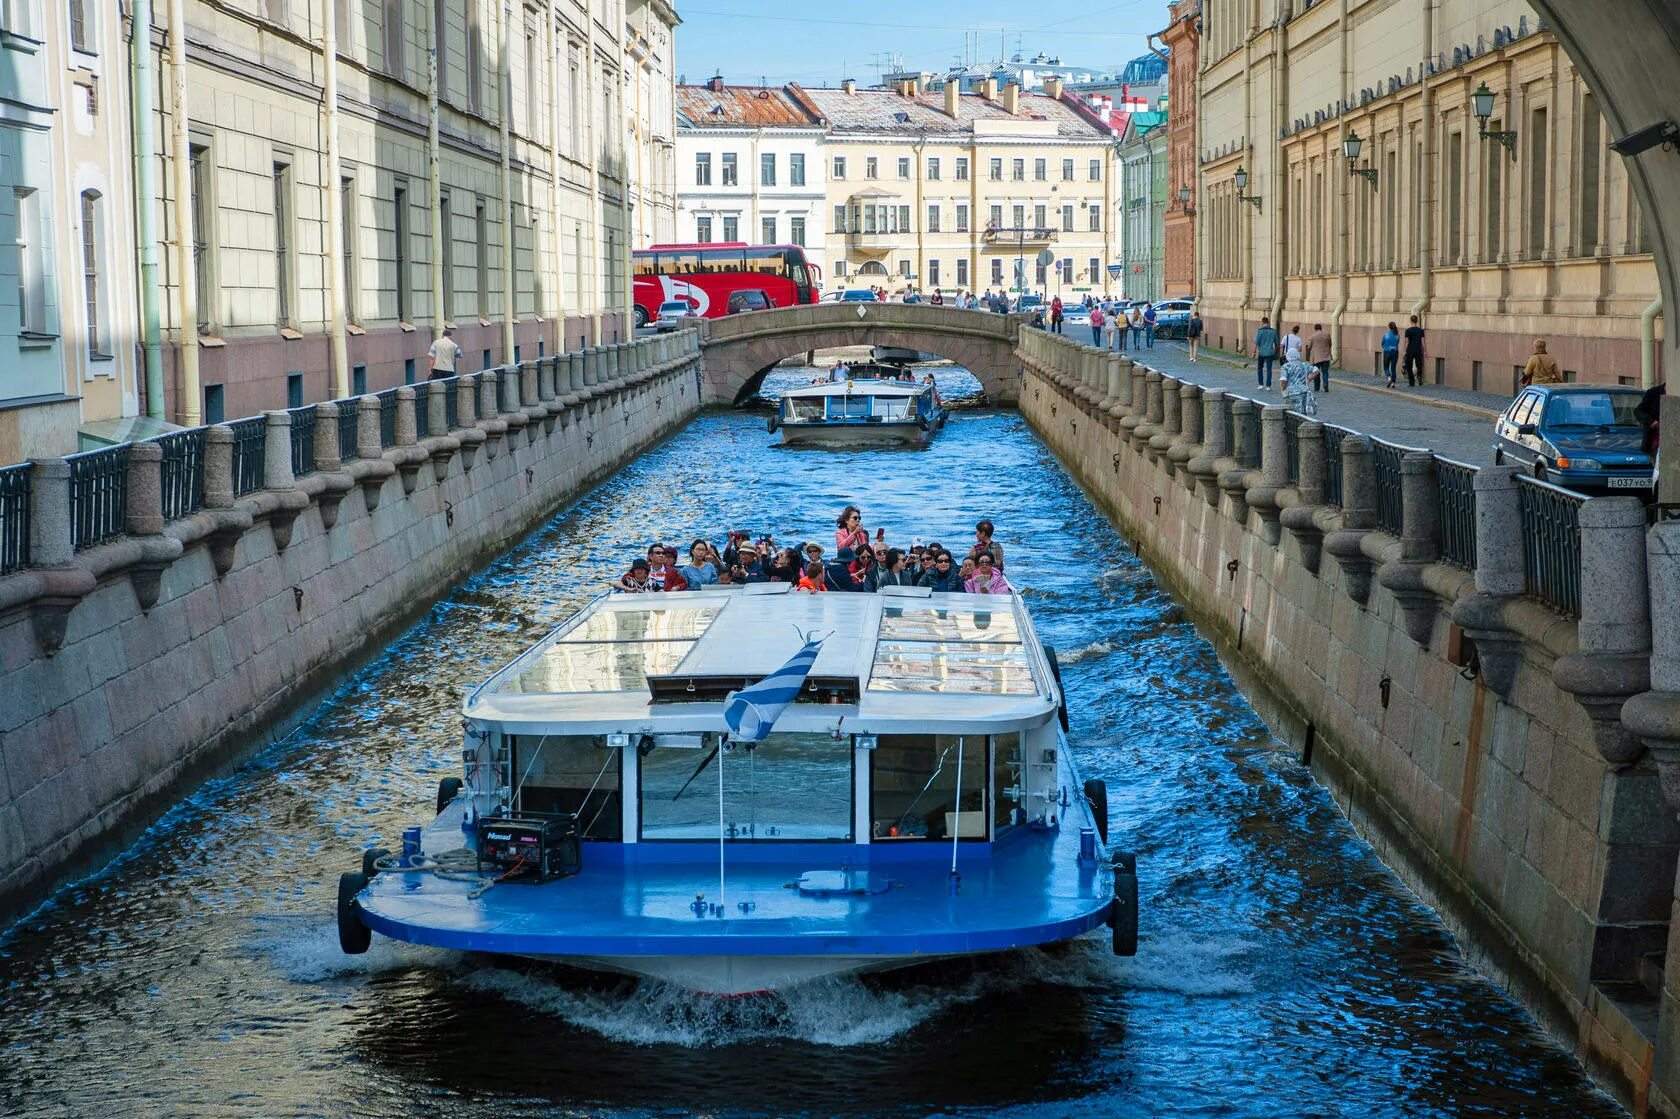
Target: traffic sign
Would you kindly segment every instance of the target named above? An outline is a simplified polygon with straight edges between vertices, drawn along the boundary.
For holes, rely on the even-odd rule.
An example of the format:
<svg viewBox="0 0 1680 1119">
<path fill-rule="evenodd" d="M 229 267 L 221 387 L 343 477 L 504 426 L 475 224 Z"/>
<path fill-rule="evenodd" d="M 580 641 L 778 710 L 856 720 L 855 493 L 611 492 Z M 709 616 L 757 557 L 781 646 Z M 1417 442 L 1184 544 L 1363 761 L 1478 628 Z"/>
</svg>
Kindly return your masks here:
<svg viewBox="0 0 1680 1119">
<path fill-rule="evenodd" d="M 1055 256 L 1054 252 L 1048 249 L 1043 249 L 1037 254 L 1036 261 L 1038 265 L 1047 267 L 1055 261 Z"/>
<path fill-rule="evenodd" d="M 1116 278 L 1122 275 L 1125 267 L 1121 264 L 1111 264 L 1107 266 L 1107 273 L 1112 278 Z"/>
</svg>

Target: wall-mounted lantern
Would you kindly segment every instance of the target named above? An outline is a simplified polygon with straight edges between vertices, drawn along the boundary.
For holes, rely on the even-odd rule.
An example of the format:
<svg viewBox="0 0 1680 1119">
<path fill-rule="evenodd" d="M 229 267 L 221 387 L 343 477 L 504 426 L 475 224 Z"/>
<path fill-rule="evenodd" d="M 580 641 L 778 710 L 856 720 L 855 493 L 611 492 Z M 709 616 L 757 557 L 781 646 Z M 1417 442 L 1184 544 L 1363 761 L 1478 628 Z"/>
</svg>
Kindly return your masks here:
<svg viewBox="0 0 1680 1119">
<path fill-rule="evenodd" d="M 1262 200 L 1260 196 L 1253 196 L 1245 194 L 1249 178 L 1248 172 L 1240 163 L 1234 175 L 1234 180 L 1236 188 L 1238 201 L 1248 203 L 1254 206 L 1258 213 L 1263 213 Z"/>
<path fill-rule="evenodd" d="M 1344 152 L 1350 174 L 1367 180 L 1375 190 L 1378 183 L 1378 171 L 1372 168 L 1361 168 L 1356 166 L 1364 140 L 1351 128 L 1343 142 Z"/>
<path fill-rule="evenodd" d="M 1484 140 L 1492 140 L 1503 145 L 1509 152 L 1513 161 L 1517 159 L 1515 148 L 1518 133 L 1514 131 L 1489 131 L 1487 124 L 1492 115 L 1496 95 L 1487 86 L 1484 80 L 1471 95 L 1473 111 L 1479 125 L 1479 135 Z"/>
</svg>

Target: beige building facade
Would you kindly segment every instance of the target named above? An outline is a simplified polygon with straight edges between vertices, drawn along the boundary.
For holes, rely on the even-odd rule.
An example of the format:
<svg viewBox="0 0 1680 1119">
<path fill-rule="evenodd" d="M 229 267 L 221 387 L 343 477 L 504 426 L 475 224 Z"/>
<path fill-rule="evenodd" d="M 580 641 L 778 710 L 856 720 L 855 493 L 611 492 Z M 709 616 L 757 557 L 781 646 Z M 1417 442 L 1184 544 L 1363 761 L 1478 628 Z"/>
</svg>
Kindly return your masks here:
<svg viewBox="0 0 1680 1119">
<path fill-rule="evenodd" d="M 896 294 L 912 286 L 923 293 L 1021 289 L 1070 298 L 1104 291 L 1108 265 L 1117 261 L 1114 133 L 1103 108 L 1085 103 L 1052 78 L 1043 94 L 987 81 L 974 93 L 961 93 L 953 82 L 936 94 L 923 94 L 917 80 L 904 80 L 894 89 L 808 89 L 804 91 L 825 122 L 824 159 L 827 177 L 826 287 L 881 286 Z M 1036 263 L 1045 249 L 1053 255 L 1050 265 Z"/>
<path fill-rule="evenodd" d="M 1654 348 L 1643 345 L 1658 291 L 1649 235 L 1593 97 L 1555 40 L 1521 2 L 1358 0 L 1304 7 L 1281 0 L 1201 0 L 1198 259 L 1201 306 L 1212 344 L 1246 352 L 1261 315 L 1287 326 L 1323 322 L 1337 341 L 1341 366 L 1375 370 L 1385 325 L 1419 315 L 1428 337 L 1425 380 L 1508 394 L 1535 337 L 1544 337 L 1572 380 L 1638 384 L 1653 373 Z M 1472 94 L 1484 85 L 1495 97 L 1485 125 L 1475 114 Z M 1362 141 L 1354 175 L 1344 151 L 1350 133 Z"/>
</svg>

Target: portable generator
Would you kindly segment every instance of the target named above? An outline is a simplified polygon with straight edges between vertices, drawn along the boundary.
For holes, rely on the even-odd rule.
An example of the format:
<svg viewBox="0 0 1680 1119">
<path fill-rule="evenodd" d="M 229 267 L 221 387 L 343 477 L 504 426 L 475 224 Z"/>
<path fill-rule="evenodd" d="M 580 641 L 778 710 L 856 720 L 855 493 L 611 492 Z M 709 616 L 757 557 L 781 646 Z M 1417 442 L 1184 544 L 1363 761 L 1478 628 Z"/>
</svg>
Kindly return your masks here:
<svg viewBox="0 0 1680 1119">
<path fill-rule="evenodd" d="M 581 870 L 581 849 L 574 814 L 545 817 L 528 816 L 483 818 L 477 824 L 479 872 L 508 883 L 539 884 L 576 875 Z"/>
</svg>

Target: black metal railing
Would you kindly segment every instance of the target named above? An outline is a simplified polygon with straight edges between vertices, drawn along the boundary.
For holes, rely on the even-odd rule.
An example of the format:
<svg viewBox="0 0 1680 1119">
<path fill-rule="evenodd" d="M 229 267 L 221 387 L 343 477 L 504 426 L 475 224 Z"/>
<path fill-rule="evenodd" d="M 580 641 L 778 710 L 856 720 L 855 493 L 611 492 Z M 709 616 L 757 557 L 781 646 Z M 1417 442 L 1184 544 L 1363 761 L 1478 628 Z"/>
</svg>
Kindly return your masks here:
<svg viewBox="0 0 1680 1119">
<path fill-rule="evenodd" d="M 342 462 L 348 462 L 359 458 L 358 439 L 360 399 L 355 397 L 337 401 L 339 409 L 339 430 L 340 458 Z"/>
<path fill-rule="evenodd" d="M 117 445 L 67 456 L 70 469 L 70 511 L 72 548 L 79 551 L 123 534 L 126 514 L 129 443 Z"/>
<path fill-rule="evenodd" d="M 393 388 L 375 394 L 379 402 L 379 419 L 381 447 L 387 448 L 396 445 L 396 431 L 397 389 Z"/>
<path fill-rule="evenodd" d="M 0 469 L 0 575 L 29 565 L 30 557 L 30 510 L 33 463 L 24 463 Z"/>
<path fill-rule="evenodd" d="M 1350 433 L 1347 429 L 1325 424 L 1322 432 L 1325 448 L 1325 500 L 1328 505 L 1341 507 L 1343 503 L 1343 466 L 1341 444 L 1343 440 Z"/>
<path fill-rule="evenodd" d="M 1434 465 L 1438 523 L 1440 528 L 1442 562 L 1468 569 L 1474 569 L 1476 556 L 1476 505 L 1474 483 L 1476 471 L 1474 467 L 1437 456 Z"/>
<path fill-rule="evenodd" d="M 1404 523 L 1401 472 L 1401 460 L 1406 449 L 1380 440 L 1372 440 L 1372 459 L 1378 523 L 1379 529 L 1399 538 L 1403 533 Z"/>
<path fill-rule="evenodd" d="M 459 402 L 460 382 L 458 377 L 450 377 L 445 382 L 445 414 L 447 427 L 452 430 L 459 427 Z"/>
<path fill-rule="evenodd" d="M 1587 498 L 1562 488 L 1521 475 L 1518 488 L 1525 567 L 1525 593 L 1569 618 L 1580 618 L 1581 543 L 1579 524 L 1579 508 Z"/>
<path fill-rule="evenodd" d="M 291 465 L 294 477 L 299 477 L 315 472 L 315 443 L 317 419 L 316 409 L 314 404 L 290 410 L 291 421 L 290 436 Z"/>
<path fill-rule="evenodd" d="M 226 425 L 233 431 L 232 462 L 233 488 L 235 497 L 263 488 L 266 484 L 266 440 L 267 422 L 265 417 L 259 416 L 234 421 Z"/>
<path fill-rule="evenodd" d="M 162 508 L 164 520 L 173 520 L 191 515 L 202 507 L 204 490 L 204 456 L 207 427 L 197 427 L 156 437 L 154 441 L 162 447 L 162 460 L 160 465 Z"/>
<path fill-rule="evenodd" d="M 1300 481 L 1300 426 L 1307 420 L 1304 415 L 1294 412 L 1286 412 L 1284 419 L 1284 426 L 1288 482 L 1292 485 L 1298 485 Z"/>
<path fill-rule="evenodd" d="M 415 398 L 416 436 L 422 439 L 431 435 L 430 410 L 430 393 L 429 386 L 423 382 L 414 386 Z"/>
</svg>

